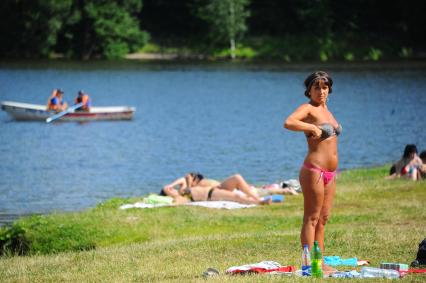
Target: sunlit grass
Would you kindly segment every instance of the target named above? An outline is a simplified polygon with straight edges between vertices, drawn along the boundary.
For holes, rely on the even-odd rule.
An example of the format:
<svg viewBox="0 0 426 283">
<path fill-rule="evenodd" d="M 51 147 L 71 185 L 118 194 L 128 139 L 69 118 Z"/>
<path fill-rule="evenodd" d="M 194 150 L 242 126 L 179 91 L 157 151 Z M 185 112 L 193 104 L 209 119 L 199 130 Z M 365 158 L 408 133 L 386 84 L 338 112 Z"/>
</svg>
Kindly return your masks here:
<svg viewBox="0 0 426 283">
<path fill-rule="evenodd" d="M 208 282 L 307 282 L 304 278 L 261 275 L 241 276 L 231 276 L 223 274 L 226 269 L 232 266 L 270 260 L 300 268 L 300 253 L 299 234 L 302 215 L 302 196 L 287 196 L 283 204 L 236 210 L 218 210 L 196 207 L 169 207 L 154 209 L 141 209 L 119 210 L 119 205 L 126 202 L 133 202 L 139 199 L 115 199 L 97 207 L 83 212 L 32 217 L 18 222 L 25 228 L 30 239 L 44 249 L 34 250 L 32 256 L 11 256 L 0 258 L 0 281 L 7 282 L 206 282 L 200 274 L 210 266 L 222 272 L 218 278 L 209 278 Z M 326 235 L 326 255 L 338 255 L 344 258 L 353 257 L 370 261 L 372 266 L 378 266 L 382 262 L 397 262 L 409 264 L 416 256 L 418 244 L 426 235 L 426 182 L 396 181 L 384 180 L 388 166 L 383 167 L 345 171 L 339 176 L 337 194 Z M 90 244 L 87 251 L 59 252 L 61 247 L 73 250 L 73 244 L 79 245 Z M 409 282 L 424 282 L 425 277 L 421 275 L 410 275 L 400 281 Z M 366 280 L 362 282 L 376 282 L 379 280 Z"/>
</svg>

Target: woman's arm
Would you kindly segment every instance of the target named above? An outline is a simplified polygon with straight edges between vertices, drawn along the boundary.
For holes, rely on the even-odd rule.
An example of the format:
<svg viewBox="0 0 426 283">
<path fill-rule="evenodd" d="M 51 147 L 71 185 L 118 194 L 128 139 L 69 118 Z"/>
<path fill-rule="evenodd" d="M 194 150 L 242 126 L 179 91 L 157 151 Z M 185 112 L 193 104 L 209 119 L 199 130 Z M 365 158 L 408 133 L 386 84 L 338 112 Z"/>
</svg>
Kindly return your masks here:
<svg viewBox="0 0 426 283">
<path fill-rule="evenodd" d="M 288 117 L 284 124 L 284 128 L 294 131 L 302 131 L 306 133 L 311 133 L 313 137 L 318 138 L 320 137 L 322 132 L 320 128 L 313 124 L 305 122 L 303 121 L 309 116 L 310 112 L 310 105 L 306 104 L 304 104 L 301 106 L 294 112 Z"/>
<path fill-rule="evenodd" d="M 185 178 L 183 177 L 180 178 L 165 186 L 164 187 L 163 189 L 169 188 L 173 188 L 177 186 L 179 187 L 178 190 L 179 192 L 187 188 L 187 183 Z"/>
</svg>

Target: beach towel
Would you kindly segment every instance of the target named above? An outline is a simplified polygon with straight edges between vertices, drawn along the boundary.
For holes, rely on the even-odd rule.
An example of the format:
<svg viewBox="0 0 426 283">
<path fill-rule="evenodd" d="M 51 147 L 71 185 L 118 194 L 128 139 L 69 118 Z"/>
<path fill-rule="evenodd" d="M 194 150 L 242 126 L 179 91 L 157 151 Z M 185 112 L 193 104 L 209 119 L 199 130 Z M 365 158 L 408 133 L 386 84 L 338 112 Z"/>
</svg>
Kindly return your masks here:
<svg viewBox="0 0 426 283">
<path fill-rule="evenodd" d="M 197 202 L 192 202 L 184 204 L 184 205 L 195 206 L 200 206 L 209 208 L 224 209 L 235 209 L 246 208 L 255 207 L 258 205 L 252 204 L 242 204 L 237 202 L 229 201 L 201 201 Z"/>
<path fill-rule="evenodd" d="M 293 272 L 296 270 L 294 266 L 282 266 L 278 263 L 273 261 L 263 261 L 258 263 L 239 266 L 235 266 L 231 267 L 226 270 L 226 273 L 231 274 L 235 274 L 256 273 L 263 273 L 284 272 Z"/>
<path fill-rule="evenodd" d="M 163 196 L 155 194 L 151 194 L 147 196 L 149 197 L 144 198 L 143 201 L 144 203 L 151 204 L 166 204 L 171 205 L 173 202 L 173 198 L 168 196 Z"/>
<path fill-rule="evenodd" d="M 347 266 L 357 266 L 358 264 L 358 262 L 357 258 L 353 258 L 343 259 L 338 256 L 324 256 L 324 264 L 331 266 L 342 266 L 340 265 Z"/>
<path fill-rule="evenodd" d="M 199 206 L 208 208 L 223 209 L 237 209 L 255 207 L 258 205 L 250 204 L 248 205 L 230 201 L 201 201 L 199 202 L 192 202 L 181 205 L 194 206 Z M 137 202 L 133 204 L 125 204 L 120 206 L 119 208 L 123 210 L 133 208 L 155 208 L 169 206 L 177 206 L 173 204 L 156 203 L 158 204 L 148 203 L 144 201 L 140 202 Z"/>
</svg>

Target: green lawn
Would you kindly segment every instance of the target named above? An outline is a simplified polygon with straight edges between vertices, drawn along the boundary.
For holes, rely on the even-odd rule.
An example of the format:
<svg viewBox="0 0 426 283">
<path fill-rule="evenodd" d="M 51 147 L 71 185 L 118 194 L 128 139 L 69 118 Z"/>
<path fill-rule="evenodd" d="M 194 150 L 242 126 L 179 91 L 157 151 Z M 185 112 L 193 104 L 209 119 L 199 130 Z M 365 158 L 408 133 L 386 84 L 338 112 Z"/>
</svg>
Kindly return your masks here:
<svg viewBox="0 0 426 283">
<path fill-rule="evenodd" d="M 230 276 L 223 273 L 228 267 L 270 260 L 300 268 L 300 252 L 299 233 L 303 209 L 301 196 L 286 196 L 285 203 L 240 210 L 220 210 L 197 207 L 168 207 L 152 209 L 140 209 L 118 210 L 119 204 L 137 201 L 137 199 L 115 199 L 89 210 L 77 213 L 61 213 L 22 219 L 15 224 L 21 231 L 29 245 L 28 256 L 6 255 L 0 258 L 0 282 L 191 282 L 206 281 L 200 274 L 209 267 L 217 268 L 222 274 L 215 278 L 208 278 L 208 282 L 294 282 L 321 281 L 312 279 L 263 275 L 239 276 Z M 426 235 L 426 182 L 415 182 L 400 180 L 384 180 L 387 171 L 387 167 L 355 170 L 343 172 L 338 180 L 338 190 L 331 218 L 326 231 L 326 255 L 338 255 L 344 258 L 353 257 L 369 260 L 372 266 L 377 266 L 382 262 L 397 262 L 409 264 L 416 256 L 418 244 Z M 418 275 L 407 275 L 401 282 L 426 282 L 426 276 Z M 345 282 L 341 279 L 326 279 L 330 281 Z M 375 282 L 380 281 L 363 279 L 362 282 Z M 5 236 L 5 228 L 1 231 Z"/>
</svg>

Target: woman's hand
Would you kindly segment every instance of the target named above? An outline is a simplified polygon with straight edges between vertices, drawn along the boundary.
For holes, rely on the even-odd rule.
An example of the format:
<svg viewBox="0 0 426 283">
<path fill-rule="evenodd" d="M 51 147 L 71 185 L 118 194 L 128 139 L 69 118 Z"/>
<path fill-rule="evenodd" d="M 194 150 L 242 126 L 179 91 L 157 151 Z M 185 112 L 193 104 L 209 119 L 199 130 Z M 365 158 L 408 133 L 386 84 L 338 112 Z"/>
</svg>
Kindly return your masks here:
<svg viewBox="0 0 426 283">
<path fill-rule="evenodd" d="M 318 126 L 314 125 L 312 125 L 312 130 L 309 132 L 311 133 L 310 137 L 314 139 L 319 139 L 320 137 L 321 139 L 322 131 Z"/>
</svg>

